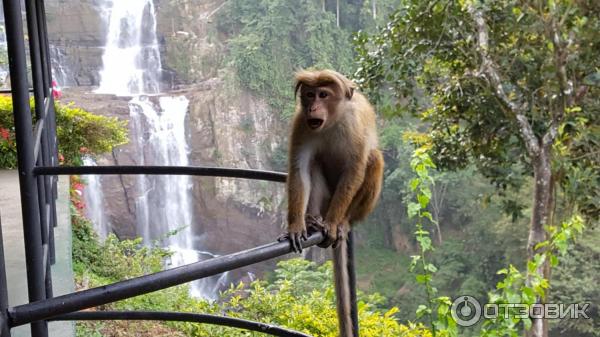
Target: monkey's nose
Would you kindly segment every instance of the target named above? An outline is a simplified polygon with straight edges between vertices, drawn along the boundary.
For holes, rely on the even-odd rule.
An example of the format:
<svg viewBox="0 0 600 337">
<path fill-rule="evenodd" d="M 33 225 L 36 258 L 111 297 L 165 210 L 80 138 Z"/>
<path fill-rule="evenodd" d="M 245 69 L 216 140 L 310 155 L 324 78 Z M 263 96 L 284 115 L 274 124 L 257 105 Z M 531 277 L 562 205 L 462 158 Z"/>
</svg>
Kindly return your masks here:
<svg viewBox="0 0 600 337">
<path fill-rule="evenodd" d="M 312 119 L 308 119 L 308 124 L 311 129 L 316 129 L 320 127 L 323 123 L 324 122 L 322 119 L 314 118 L 310 118 Z"/>
</svg>

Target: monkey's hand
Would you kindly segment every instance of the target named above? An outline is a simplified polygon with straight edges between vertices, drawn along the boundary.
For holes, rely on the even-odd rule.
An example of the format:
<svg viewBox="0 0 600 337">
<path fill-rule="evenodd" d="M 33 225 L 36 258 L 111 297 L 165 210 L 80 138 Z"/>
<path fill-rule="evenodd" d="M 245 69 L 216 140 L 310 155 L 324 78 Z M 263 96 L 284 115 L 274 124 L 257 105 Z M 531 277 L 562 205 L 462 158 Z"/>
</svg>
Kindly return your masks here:
<svg viewBox="0 0 600 337">
<path fill-rule="evenodd" d="M 306 226 L 303 221 L 301 224 L 294 225 L 290 224 L 288 227 L 288 233 L 284 234 L 278 238 L 278 241 L 290 240 L 292 251 L 296 253 L 301 253 L 303 248 L 301 241 L 306 241 L 308 236 Z"/>
</svg>

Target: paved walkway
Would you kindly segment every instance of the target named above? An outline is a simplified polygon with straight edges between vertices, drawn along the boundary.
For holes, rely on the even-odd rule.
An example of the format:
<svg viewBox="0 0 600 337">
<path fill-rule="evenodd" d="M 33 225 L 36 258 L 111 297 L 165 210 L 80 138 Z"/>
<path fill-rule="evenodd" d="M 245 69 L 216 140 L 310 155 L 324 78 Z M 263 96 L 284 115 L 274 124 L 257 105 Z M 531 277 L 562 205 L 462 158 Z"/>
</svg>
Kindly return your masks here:
<svg viewBox="0 0 600 337">
<path fill-rule="evenodd" d="M 25 257 L 18 177 L 17 170 L 0 170 L 0 213 L 4 245 L 4 251 L 6 262 L 9 299 L 9 306 L 13 306 L 27 303 L 27 287 L 25 265 Z M 68 178 L 60 177 L 57 206 L 58 225 L 55 229 L 56 257 L 56 263 L 52 268 L 53 290 L 56 296 L 74 291 L 71 258 L 71 234 L 68 199 Z M 57 337 L 67 337 L 74 336 L 74 324 L 70 322 L 50 322 L 50 336 Z M 30 329 L 29 325 L 11 329 L 12 337 L 30 337 Z"/>
</svg>

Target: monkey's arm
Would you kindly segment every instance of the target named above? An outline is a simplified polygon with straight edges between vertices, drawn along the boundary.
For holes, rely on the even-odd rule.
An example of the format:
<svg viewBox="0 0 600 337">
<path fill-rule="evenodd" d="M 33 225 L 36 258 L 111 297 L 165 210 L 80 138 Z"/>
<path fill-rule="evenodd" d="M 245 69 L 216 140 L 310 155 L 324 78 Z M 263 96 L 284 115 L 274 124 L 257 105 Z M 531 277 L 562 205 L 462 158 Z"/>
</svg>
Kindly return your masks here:
<svg viewBox="0 0 600 337">
<path fill-rule="evenodd" d="M 294 252 L 302 252 L 301 239 L 307 240 L 307 233 L 305 219 L 306 209 L 310 192 L 310 176 L 309 167 L 311 154 L 307 151 L 297 151 L 301 147 L 293 143 L 290 153 L 290 159 L 287 183 L 288 207 L 288 237 L 291 242 Z"/>
<path fill-rule="evenodd" d="M 288 187 L 288 230 L 289 240 L 291 241 L 292 247 L 295 252 L 302 252 L 301 239 L 306 240 L 307 236 L 305 221 L 305 207 L 304 203 L 305 195 L 309 191 L 304 191 L 304 187 L 301 180 L 300 173 L 295 170 L 291 170 L 288 174 L 287 189 Z"/>
</svg>

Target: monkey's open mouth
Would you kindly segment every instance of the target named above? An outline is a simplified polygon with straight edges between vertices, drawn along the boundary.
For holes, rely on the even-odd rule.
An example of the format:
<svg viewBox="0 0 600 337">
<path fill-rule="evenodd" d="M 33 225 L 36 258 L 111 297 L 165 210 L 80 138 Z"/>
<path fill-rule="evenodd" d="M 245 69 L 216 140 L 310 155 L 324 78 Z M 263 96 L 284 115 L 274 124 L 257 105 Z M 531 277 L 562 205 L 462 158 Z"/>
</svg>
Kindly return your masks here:
<svg viewBox="0 0 600 337">
<path fill-rule="evenodd" d="M 310 119 L 308 119 L 308 124 L 311 129 L 316 129 L 320 127 L 323 123 L 324 122 L 322 119 L 312 118 Z"/>
</svg>

